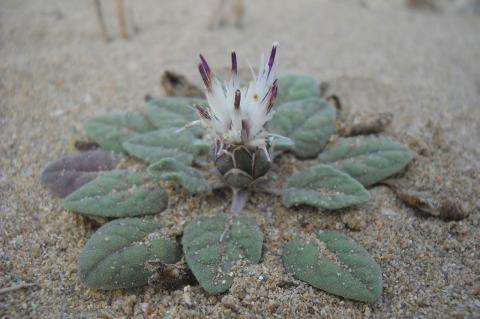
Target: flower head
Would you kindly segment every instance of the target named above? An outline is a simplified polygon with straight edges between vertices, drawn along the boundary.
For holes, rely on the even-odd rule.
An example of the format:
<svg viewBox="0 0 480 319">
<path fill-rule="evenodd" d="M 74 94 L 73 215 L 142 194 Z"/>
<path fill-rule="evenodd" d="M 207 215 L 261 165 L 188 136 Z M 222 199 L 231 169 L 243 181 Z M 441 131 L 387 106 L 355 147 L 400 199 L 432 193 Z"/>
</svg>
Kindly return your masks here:
<svg viewBox="0 0 480 319">
<path fill-rule="evenodd" d="M 212 133 L 220 144 L 244 145 L 248 147 L 259 147 L 266 150 L 266 146 L 268 135 L 264 127 L 273 115 L 272 108 L 277 95 L 278 87 L 277 83 L 275 58 L 278 43 L 274 43 L 268 61 L 265 63 L 263 54 L 261 57 L 259 70 L 257 74 L 251 69 L 253 80 L 245 87 L 240 87 L 237 69 L 237 57 L 235 52 L 231 52 L 231 78 L 223 83 L 215 76 L 204 57 L 200 55 L 199 71 L 205 85 L 208 105 L 205 109 L 198 105 L 194 105 L 200 119 L 200 123 Z"/>
</svg>

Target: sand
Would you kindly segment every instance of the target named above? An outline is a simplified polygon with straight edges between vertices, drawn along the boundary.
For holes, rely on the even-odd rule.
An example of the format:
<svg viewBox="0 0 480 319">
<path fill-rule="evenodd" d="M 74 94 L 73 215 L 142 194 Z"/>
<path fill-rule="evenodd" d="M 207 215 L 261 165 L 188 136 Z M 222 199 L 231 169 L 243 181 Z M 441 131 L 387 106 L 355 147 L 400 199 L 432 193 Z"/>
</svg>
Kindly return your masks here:
<svg viewBox="0 0 480 319">
<path fill-rule="evenodd" d="M 101 41 L 90 1 L 36 1 L 4 0 L 0 8 L 0 288 L 33 282 L 38 285 L 0 295 L 0 317 L 15 318 L 159 317 L 172 318 L 201 317 L 346 317 L 414 317 L 425 318 L 480 317 L 480 233 L 479 208 L 480 72 L 480 17 L 449 10 L 443 12 L 415 11 L 398 6 L 362 5 L 360 1 L 247 1 L 245 28 L 240 30 L 232 26 L 208 30 L 208 21 L 216 1 L 159 2 L 151 0 L 130 2 L 139 32 L 127 41 L 120 39 L 112 7 L 105 13 L 109 30 L 114 40 L 107 44 Z M 237 49 L 241 65 L 247 59 L 253 62 L 277 40 L 279 44 L 280 72 L 305 72 L 329 83 L 349 111 L 392 112 L 395 118 L 385 134 L 409 144 L 416 153 L 425 147 L 430 151 L 416 157 L 415 163 L 443 166 L 438 172 L 464 182 L 468 200 L 470 215 L 462 221 L 446 221 L 422 215 L 402 203 L 389 188 L 379 186 L 371 189 L 372 200 L 364 206 L 332 213 L 307 208 L 285 209 L 275 196 L 254 193 L 246 206 L 266 234 L 262 263 L 241 270 L 230 292 L 217 296 L 209 296 L 198 286 L 189 286 L 172 291 L 151 287 L 107 292 L 85 289 L 79 282 L 76 263 L 80 251 L 94 230 L 91 224 L 78 222 L 40 183 L 40 173 L 48 162 L 74 152 L 73 140 L 84 138 L 82 124 L 88 117 L 114 111 L 141 110 L 145 94 L 162 95 L 159 79 L 163 70 L 172 69 L 200 83 L 196 70 L 197 54 L 203 52 L 214 67 L 226 67 L 231 49 Z M 335 229 L 347 234 L 366 247 L 383 269 L 384 291 L 379 301 L 372 305 L 354 302 L 330 295 L 297 280 L 285 273 L 280 261 L 281 246 L 296 234 L 306 234 L 313 229 Z M 170 195 L 170 207 L 156 218 L 173 232 L 181 233 L 185 223 L 199 215 L 227 210 L 230 195 L 228 191 L 193 197 L 182 191 Z M 310 165 L 314 162 L 299 163 L 290 155 L 281 157 L 271 175 L 280 180 L 297 167 Z M 405 179 L 412 179 L 416 169 L 407 173 Z M 444 135 L 439 142 L 434 131 Z"/>
</svg>

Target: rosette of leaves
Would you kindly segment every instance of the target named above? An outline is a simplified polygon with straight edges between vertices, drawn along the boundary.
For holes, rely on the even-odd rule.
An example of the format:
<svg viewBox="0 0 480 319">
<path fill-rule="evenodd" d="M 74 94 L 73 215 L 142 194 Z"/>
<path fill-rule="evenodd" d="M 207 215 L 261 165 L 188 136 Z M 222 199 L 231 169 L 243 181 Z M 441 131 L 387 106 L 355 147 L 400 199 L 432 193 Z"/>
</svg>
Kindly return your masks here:
<svg viewBox="0 0 480 319">
<path fill-rule="evenodd" d="M 287 208 L 308 205 L 324 210 L 335 210 L 365 203 L 370 195 L 366 188 L 402 171 L 412 159 L 412 154 L 404 145 L 380 136 L 340 138 L 330 142 L 335 133 L 337 111 L 330 103 L 321 98 L 317 81 L 310 76 L 290 74 L 278 77 L 278 95 L 273 118 L 265 125 L 271 134 L 263 148 L 236 144 L 222 145 L 201 137 L 202 130 L 185 131 L 181 129 L 196 119 L 190 108 L 194 102 L 203 111 L 206 107 L 206 100 L 177 97 L 168 97 L 150 100 L 144 112 L 108 114 L 90 119 L 85 125 L 86 134 L 104 149 L 90 153 L 86 152 L 66 158 L 49 166 L 41 179 L 52 190 L 65 196 L 64 208 L 89 216 L 101 216 L 109 219 L 118 218 L 99 229 L 88 242 L 80 259 L 80 278 L 87 287 L 106 289 L 134 287 L 147 284 L 149 273 L 144 264 L 151 259 L 160 259 L 162 263 L 175 263 L 182 253 L 174 240 L 157 236 L 158 224 L 144 219 L 143 215 L 159 213 L 167 207 L 168 195 L 162 187 L 163 180 L 177 183 L 193 194 L 208 192 L 212 189 L 207 170 L 196 165 L 207 159 L 204 155 L 208 149 L 221 179 L 228 185 L 248 193 L 248 188 L 262 177 L 268 179 L 268 170 L 275 164 L 273 154 L 291 153 L 300 160 L 309 158 L 312 165 L 294 173 L 281 188 L 282 202 Z M 263 234 L 253 220 L 242 215 L 230 216 L 222 214 L 211 217 L 201 217 L 188 224 L 182 237 L 183 251 L 188 265 L 202 287 L 212 295 L 228 290 L 233 281 L 232 270 L 243 260 L 254 264 L 260 261 Z M 284 248 L 284 265 L 294 276 L 330 293 L 365 302 L 374 302 L 381 292 L 380 268 L 359 245 L 341 236 L 322 234 L 317 239 L 327 248 L 325 252 L 336 255 L 340 264 L 324 262 L 317 244 L 306 243 L 299 239 L 293 241 Z M 110 150 L 149 162 L 148 171 L 109 171 L 116 168 L 118 157 L 113 155 Z M 348 267 L 354 272 L 345 275 L 346 281 L 339 281 L 335 271 L 342 273 Z M 244 204 L 239 202 L 234 212 L 240 212 Z M 355 255 L 346 254 L 345 249 L 350 249 Z"/>
</svg>

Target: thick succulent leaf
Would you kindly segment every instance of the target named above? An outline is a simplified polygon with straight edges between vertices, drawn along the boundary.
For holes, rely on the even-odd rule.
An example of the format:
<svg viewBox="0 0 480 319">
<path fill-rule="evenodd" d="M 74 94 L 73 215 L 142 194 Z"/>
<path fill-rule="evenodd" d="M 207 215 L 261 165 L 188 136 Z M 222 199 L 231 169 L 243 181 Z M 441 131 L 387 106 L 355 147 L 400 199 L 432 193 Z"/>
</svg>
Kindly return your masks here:
<svg viewBox="0 0 480 319">
<path fill-rule="evenodd" d="M 243 258 L 252 263 L 256 263 L 260 260 L 263 240 L 263 234 L 257 224 L 251 219 L 243 215 L 226 217 L 228 216 L 221 214 L 210 217 L 201 217 L 194 220 L 186 227 L 182 240 L 183 248 L 188 265 L 199 282 L 202 287 L 210 294 L 219 294 L 229 289 L 233 281 L 231 274 L 232 267 L 234 263 Z"/>
<path fill-rule="evenodd" d="M 270 142 L 271 144 L 274 148 L 274 150 L 278 148 L 278 149 L 282 150 L 283 149 L 292 149 L 295 145 L 293 141 L 290 138 L 278 135 L 273 135 L 272 137 L 271 135 Z"/>
<path fill-rule="evenodd" d="M 153 222 L 134 218 L 126 218 L 112 221 L 102 226 L 88 241 L 79 258 L 79 273 L 82 283 L 89 288 L 108 289 L 128 288 L 146 285 L 150 274 L 144 267 L 146 261 L 157 259 L 164 263 L 171 264 L 177 262 L 181 256 L 181 250 L 177 242 L 172 239 L 164 238 L 155 232 L 159 229 L 159 225 Z"/>
<path fill-rule="evenodd" d="M 235 168 L 230 170 L 224 175 L 223 174 L 223 179 L 227 185 L 228 185 L 233 188 L 244 189 L 249 187 L 254 181 L 251 175 L 249 175 L 243 171 Z"/>
<path fill-rule="evenodd" d="M 153 125 L 141 114 L 129 113 L 113 113 L 89 119 L 84 123 L 84 128 L 88 136 L 100 145 L 103 149 L 112 150 L 118 152 L 123 152 L 122 143 L 127 139 L 139 133 L 143 133 L 154 129 Z"/>
<path fill-rule="evenodd" d="M 278 96 L 276 102 L 278 105 L 289 102 L 297 100 L 301 100 L 307 98 L 320 96 L 320 90 L 318 82 L 312 77 L 307 75 L 293 74 L 286 74 L 278 78 L 278 83 L 279 87 L 278 92 Z"/>
<path fill-rule="evenodd" d="M 187 165 L 190 165 L 197 154 L 205 148 L 204 141 L 195 138 L 195 137 L 191 132 L 185 131 L 177 132 L 177 129 L 173 128 L 167 128 L 154 131 L 144 134 L 135 136 L 123 143 L 123 146 L 129 154 L 144 160 L 150 163 L 154 163 L 164 158 L 169 157 L 173 158 Z"/>
<path fill-rule="evenodd" d="M 365 186 L 372 185 L 402 170 L 413 158 L 412 153 L 407 147 L 383 137 L 375 137 L 363 137 L 341 138 L 333 144 L 328 146 L 319 157 L 322 162 L 327 163 L 347 173 L 356 179 Z"/>
<path fill-rule="evenodd" d="M 130 217 L 159 213 L 167 207 L 168 201 L 167 193 L 159 186 L 154 184 L 142 175 L 133 172 L 121 171 L 113 171 L 99 176 L 90 182 L 81 187 L 64 199 L 63 206 L 67 209 L 72 210 L 81 214 L 115 218 Z"/>
<path fill-rule="evenodd" d="M 166 128 L 181 128 L 193 121 L 198 119 L 198 118 L 195 112 L 192 108 L 193 104 L 206 105 L 206 100 L 199 98 L 175 97 L 164 97 L 157 99 L 153 99 L 147 103 L 148 116 L 149 120 L 159 129 Z M 202 134 L 202 128 L 192 128 L 191 131 L 197 136 Z"/>
<path fill-rule="evenodd" d="M 161 180 L 166 180 L 173 181 L 185 187 L 190 192 L 194 194 L 197 193 L 210 192 L 211 188 L 209 182 L 205 178 L 202 172 L 184 164 L 183 163 L 172 158 L 164 158 L 148 167 L 148 173 L 154 178 Z"/>
<path fill-rule="evenodd" d="M 99 172 L 113 169 L 120 159 L 120 157 L 109 151 L 97 150 L 92 150 L 73 155 L 69 155 L 48 164 L 42 173 L 41 179 L 42 183 L 48 187 L 52 192 L 63 198 L 82 186 L 95 178 Z"/>
<path fill-rule="evenodd" d="M 319 98 L 308 98 L 301 100 L 297 100 L 287 103 L 278 106 L 275 114 L 268 125 L 269 131 L 290 138 L 294 144 L 293 146 L 286 144 L 278 144 L 274 147 L 278 150 L 289 150 L 299 157 L 306 158 L 316 156 L 324 148 L 330 137 L 335 131 L 336 112 L 335 108 L 326 101 Z"/>
<path fill-rule="evenodd" d="M 285 206 L 289 207 L 302 204 L 333 210 L 367 202 L 369 198 L 369 193 L 359 182 L 347 174 L 328 165 L 320 164 L 301 171 L 289 177 L 287 181 L 287 185 L 282 194 L 283 202 Z"/>
<path fill-rule="evenodd" d="M 338 232 L 320 232 L 315 239 L 307 243 L 299 239 L 291 240 L 283 249 L 283 259 L 284 267 L 297 278 L 329 293 L 355 300 L 370 303 L 375 302 L 381 295 L 383 286 L 381 268 L 364 248 L 348 237 Z"/>
</svg>

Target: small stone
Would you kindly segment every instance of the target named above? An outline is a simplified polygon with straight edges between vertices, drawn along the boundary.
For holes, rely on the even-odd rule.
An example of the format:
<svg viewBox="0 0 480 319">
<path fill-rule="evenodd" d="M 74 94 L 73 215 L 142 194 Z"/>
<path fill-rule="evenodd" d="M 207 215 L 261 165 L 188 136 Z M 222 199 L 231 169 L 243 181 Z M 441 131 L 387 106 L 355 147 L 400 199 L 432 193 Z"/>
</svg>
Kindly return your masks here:
<svg viewBox="0 0 480 319">
<path fill-rule="evenodd" d="M 367 224 L 365 218 L 366 220 L 366 216 L 362 212 L 354 211 L 356 212 L 351 212 L 347 213 L 343 216 L 342 220 L 345 224 L 348 229 L 355 231 L 359 231 L 365 228 L 366 228 Z"/>
<path fill-rule="evenodd" d="M 153 310 L 149 303 L 141 303 L 140 305 L 142 312 L 148 316 L 152 315 L 153 311 Z"/>
<path fill-rule="evenodd" d="M 476 299 L 474 301 L 475 307 L 476 305 L 479 309 L 480 307 L 480 300 Z"/>
<path fill-rule="evenodd" d="M 230 310 L 235 311 L 237 310 L 237 306 L 238 300 L 231 295 L 225 295 L 221 300 L 222 304 L 227 308 L 232 309 Z"/>
<path fill-rule="evenodd" d="M 184 290 L 183 294 L 183 298 L 186 304 L 190 306 L 193 304 L 191 297 L 191 286 L 187 285 L 189 286 L 185 286 L 183 290 Z"/>
<path fill-rule="evenodd" d="M 128 316 L 132 315 L 133 313 L 134 307 L 136 303 L 137 299 L 138 298 L 134 295 L 130 295 L 132 296 L 129 296 L 124 300 L 122 309 L 124 313 Z"/>
<path fill-rule="evenodd" d="M 278 307 L 278 305 L 276 301 L 272 300 L 271 299 L 268 303 L 267 307 L 270 313 L 273 314 L 277 311 Z"/>
</svg>

